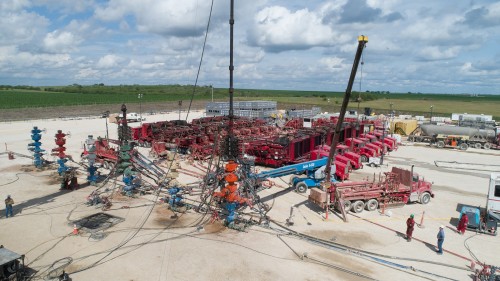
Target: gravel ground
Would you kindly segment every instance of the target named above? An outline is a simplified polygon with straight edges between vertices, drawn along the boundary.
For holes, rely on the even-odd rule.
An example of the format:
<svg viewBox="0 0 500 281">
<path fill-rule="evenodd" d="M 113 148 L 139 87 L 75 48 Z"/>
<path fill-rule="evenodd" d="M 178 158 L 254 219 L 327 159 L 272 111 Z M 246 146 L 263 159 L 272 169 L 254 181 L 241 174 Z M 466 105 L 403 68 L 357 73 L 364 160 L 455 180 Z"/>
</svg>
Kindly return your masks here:
<svg viewBox="0 0 500 281">
<path fill-rule="evenodd" d="M 453 231 L 460 204 L 485 206 L 489 172 L 500 158 L 500 151 L 469 150 L 465 152 L 437 149 L 424 146 L 405 145 L 385 158 L 386 166 L 379 168 L 366 167 L 353 173 L 352 178 L 372 177 L 395 166 L 409 168 L 413 165 L 416 172 L 433 182 L 436 196 L 428 205 L 413 204 L 391 210 L 391 216 L 366 211 L 358 215 L 348 215 L 349 222 L 343 222 L 337 214 L 331 214 L 327 220 L 323 211 L 307 202 L 306 196 L 286 189 L 287 177 L 274 180 L 275 186 L 261 192 L 261 198 L 273 207 L 269 215 L 275 222 L 284 223 L 290 212 L 290 207 L 295 206 L 293 230 L 360 249 L 389 256 L 382 259 L 404 266 L 413 266 L 414 271 L 361 257 L 356 253 L 327 248 L 288 236 L 278 236 L 277 225 L 271 224 L 272 228 L 253 226 L 242 232 L 224 228 L 219 222 L 199 226 L 200 214 L 191 211 L 177 219 L 171 219 L 172 213 L 161 204 L 153 205 L 152 196 L 133 198 L 118 196 L 114 198 L 112 208 L 105 213 L 126 219 L 103 232 L 96 238 L 87 234 L 71 235 L 71 221 L 102 211 L 85 205 L 86 198 L 96 187 L 85 186 L 75 191 L 60 191 L 54 168 L 40 171 L 33 168 L 29 159 L 18 157 L 14 160 L 8 160 L 5 154 L 0 155 L 0 197 L 11 194 L 15 201 L 15 217 L 6 219 L 2 208 L 0 215 L 0 241 L 6 248 L 25 255 L 29 266 L 44 273 L 55 260 L 71 256 L 74 262 L 66 268 L 73 280 L 325 280 L 366 280 L 362 275 L 378 280 L 442 280 L 446 277 L 452 280 L 471 280 L 471 272 L 466 270 L 470 265 L 473 254 L 481 261 L 499 266 L 500 239 L 496 237 L 467 232 L 463 237 Z M 105 122 L 99 118 L 68 118 L 64 119 L 23 121 L 0 123 L 2 140 L 9 150 L 28 155 L 26 148 L 30 140 L 30 130 L 35 125 L 43 129 L 42 147 L 49 150 L 55 147 L 53 136 L 58 129 L 72 133 L 67 142 L 67 152 L 78 160 L 86 135 L 105 136 Z M 407 217 L 413 213 L 419 223 L 425 210 L 424 227 L 414 229 L 415 240 L 409 243 L 402 237 Z M 435 160 L 484 164 L 481 170 L 468 170 L 436 167 Z M 446 225 L 446 239 L 443 247 L 450 252 L 441 256 L 434 253 L 438 226 Z M 147 121 L 177 119 L 179 114 L 174 111 L 169 114 L 145 115 Z M 193 182 L 197 179 L 181 174 L 179 181 L 183 183 Z M 203 111 L 192 112 L 191 118 L 202 117 Z M 110 124 L 110 137 L 116 137 L 116 129 Z M 182 167 L 196 171 L 194 167 L 183 161 Z M 79 182 L 85 183 L 85 172 L 81 171 Z"/>
</svg>

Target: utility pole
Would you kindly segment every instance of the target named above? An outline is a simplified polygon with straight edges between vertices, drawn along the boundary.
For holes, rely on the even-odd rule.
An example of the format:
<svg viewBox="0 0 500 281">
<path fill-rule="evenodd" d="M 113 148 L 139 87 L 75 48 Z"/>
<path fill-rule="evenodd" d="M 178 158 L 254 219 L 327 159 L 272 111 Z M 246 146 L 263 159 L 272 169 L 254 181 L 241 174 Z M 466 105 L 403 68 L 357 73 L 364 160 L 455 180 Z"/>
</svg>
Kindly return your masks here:
<svg viewBox="0 0 500 281">
<path fill-rule="evenodd" d="M 213 89 L 213 85 L 211 85 L 211 90 L 212 104 L 214 102 Z"/>
<path fill-rule="evenodd" d="M 181 120 L 181 114 L 182 100 L 180 101 L 178 101 L 179 111 L 179 116 L 178 120 Z"/>
<path fill-rule="evenodd" d="M 432 123 L 433 109 L 433 105 L 431 105 L 430 108 L 430 116 L 429 123 Z"/>
<path fill-rule="evenodd" d="M 105 119 L 106 129 L 106 139 L 109 139 L 108 123 L 108 120 L 110 112 L 109 111 L 105 111 L 107 112 L 104 112 Z"/>
<path fill-rule="evenodd" d="M 394 130 L 393 125 L 394 114 L 393 107 L 393 103 L 390 103 L 390 115 L 391 121 L 390 126 L 391 134 L 391 138 L 393 135 Z"/>
<path fill-rule="evenodd" d="M 140 123 L 142 126 L 142 101 L 143 95 L 144 94 L 140 93 L 139 92 L 138 97 L 140 101 Z"/>
</svg>

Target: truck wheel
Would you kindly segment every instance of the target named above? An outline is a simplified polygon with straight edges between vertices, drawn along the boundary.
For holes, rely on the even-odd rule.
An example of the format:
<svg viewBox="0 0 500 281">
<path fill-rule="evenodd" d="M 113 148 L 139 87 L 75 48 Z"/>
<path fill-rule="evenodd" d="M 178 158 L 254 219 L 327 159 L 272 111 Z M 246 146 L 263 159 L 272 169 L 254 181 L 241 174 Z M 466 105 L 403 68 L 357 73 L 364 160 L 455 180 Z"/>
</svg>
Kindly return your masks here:
<svg viewBox="0 0 500 281">
<path fill-rule="evenodd" d="M 468 145 L 465 143 L 461 143 L 459 148 L 461 149 L 459 150 L 464 150 L 464 151 L 468 149 Z"/>
<path fill-rule="evenodd" d="M 361 157 L 361 162 L 368 162 L 368 157 L 365 155 L 361 155 L 360 159 Z"/>
<path fill-rule="evenodd" d="M 426 205 L 424 204 L 428 204 L 430 202 L 431 198 L 430 194 L 426 192 L 421 196 L 420 201 L 420 203 Z"/>
<path fill-rule="evenodd" d="M 486 142 L 483 146 L 483 147 L 485 150 L 489 150 L 491 148 L 491 144 L 487 143 Z"/>
<path fill-rule="evenodd" d="M 371 211 L 375 211 L 378 207 L 378 201 L 375 199 L 371 199 L 367 201 L 365 205 L 366 210 Z"/>
<path fill-rule="evenodd" d="M 303 182 L 301 182 L 297 184 L 296 187 L 297 192 L 302 193 L 306 193 L 307 189 L 308 191 L 308 186 Z"/>
<path fill-rule="evenodd" d="M 344 210 L 347 213 L 351 210 L 352 206 L 352 205 L 351 201 L 347 200 L 345 200 L 344 202 L 343 200 Z"/>
<path fill-rule="evenodd" d="M 290 179 L 289 184 L 292 188 L 293 187 L 295 183 L 295 179 L 300 178 L 297 176 L 291 176 Z"/>
<path fill-rule="evenodd" d="M 352 207 L 353 211 L 356 213 L 360 213 L 364 210 L 365 204 L 363 201 L 360 200 L 355 202 L 354 203 Z"/>
<path fill-rule="evenodd" d="M 436 144 L 437 147 L 440 148 L 444 148 L 445 144 L 444 141 L 438 141 Z"/>
<path fill-rule="evenodd" d="M 474 146 L 476 149 L 481 149 L 482 145 L 481 147 L 481 143 L 475 143 Z"/>
</svg>

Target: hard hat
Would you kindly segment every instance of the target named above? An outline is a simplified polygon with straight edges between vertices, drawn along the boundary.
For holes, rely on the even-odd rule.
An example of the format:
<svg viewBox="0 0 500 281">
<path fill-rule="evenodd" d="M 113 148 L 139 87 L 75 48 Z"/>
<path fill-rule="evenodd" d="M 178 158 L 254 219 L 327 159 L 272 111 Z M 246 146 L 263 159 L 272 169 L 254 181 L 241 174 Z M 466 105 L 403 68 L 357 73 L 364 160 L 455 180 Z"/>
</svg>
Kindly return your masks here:
<svg viewBox="0 0 500 281">
<path fill-rule="evenodd" d="M 444 226 L 442 225 L 439 227 L 442 229 L 444 229 Z"/>
<path fill-rule="evenodd" d="M 414 218 L 414 214 L 411 214 L 410 217 L 413 218 Z"/>
</svg>

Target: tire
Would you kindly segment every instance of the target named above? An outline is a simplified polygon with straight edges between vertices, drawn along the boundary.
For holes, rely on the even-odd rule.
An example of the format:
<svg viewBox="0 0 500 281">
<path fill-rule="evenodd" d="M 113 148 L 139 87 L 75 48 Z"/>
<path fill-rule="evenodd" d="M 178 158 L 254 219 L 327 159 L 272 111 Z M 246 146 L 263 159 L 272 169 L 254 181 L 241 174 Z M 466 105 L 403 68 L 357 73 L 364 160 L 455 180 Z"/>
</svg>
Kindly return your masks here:
<svg viewBox="0 0 500 281">
<path fill-rule="evenodd" d="M 361 213 L 364 210 L 365 204 L 363 201 L 359 200 L 355 202 L 354 203 L 352 207 L 353 212 L 357 213 Z"/>
<path fill-rule="evenodd" d="M 444 148 L 445 144 L 444 141 L 438 141 L 436 144 L 437 147 L 440 148 Z"/>
<path fill-rule="evenodd" d="M 368 162 L 368 157 L 365 155 L 361 155 L 360 158 L 361 158 L 361 162 Z"/>
<path fill-rule="evenodd" d="M 352 205 L 351 201 L 347 200 L 345 201 L 344 202 L 344 211 L 347 213 L 351 210 L 352 206 Z"/>
<path fill-rule="evenodd" d="M 297 192 L 302 193 L 306 193 L 308 189 L 308 186 L 303 182 L 299 182 L 296 186 L 296 188 Z"/>
<path fill-rule="evenodd" d="M 289 185 L 293 187 L 294 185 L 295 178 L 296 179 L 300 177 L 293 175 L 295 176 L 291 176 L 290 178 Z"/>
<path fill-rule="evenodd" d="M 465 143 L 461 143 L 459 147 L 459 149 L 464 151 L 468 149 L 469 145 L 468 147 L 468 144 Z"/>
<path fill-rule="evenodd" d="M 102 166 L 104 166 L 102 167 L 109 170 L 109 166 L 110 166 L 108 161 L 104 161 Z"/>
<path fill-rule="evenodd" d="M 420 203 L 424 205 L 429 203 L 431 199 L 430 193 L 426 192 L 420 197 Z"/>
<path fill-rule="evenodd" d="M 377 200 L 375 199 L 371 199 L 366 202 L 365 207 L 367 211 L 373 211 L 377 210 L 379 204 Z"/>
<path fill-rule="evenodd" d="M 424 138 L 420 136 L 418 136 L 414 138 L 416 142 L 423 142 L 424 140 Z"/>
<path fill-rule="evenodd" d="M 491 144 L 487 143 L 486 142 L 483 146 L 483 147 L 485 150 L 489 150 L 491 148 Z"/>
<path fill-rule="evenodd" d="M 474 146 L 474 148 L 479 149 L 481 149 L 482 145 L 481 147 L 481 143 L 475 143 Z"/>
</svg>

